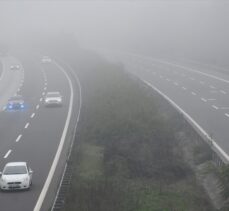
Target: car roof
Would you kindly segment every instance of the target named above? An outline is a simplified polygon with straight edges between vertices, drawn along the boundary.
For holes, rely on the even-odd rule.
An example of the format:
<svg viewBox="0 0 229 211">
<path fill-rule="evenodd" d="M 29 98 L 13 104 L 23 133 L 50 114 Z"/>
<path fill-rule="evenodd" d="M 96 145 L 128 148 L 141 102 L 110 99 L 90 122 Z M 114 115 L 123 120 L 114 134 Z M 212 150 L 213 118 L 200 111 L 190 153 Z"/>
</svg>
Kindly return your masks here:
<svg viewBox="0 0 229 211">
<path fill-rule="evenodd" d="M 22 97 L 21 95 L 17 95 L 12 97 L 8 100 L 15 100 L 16 98 L 16 100 L 20 99 L 21 101 Z"/>
<path fill-rule="evenodd" d="M 47 92 L 47 94 L 59 94 L 61 93 L 57 91 L 55 92 Z"/>
<path fill-rule="evenodd" d="M 26 162 L 10 162 L 5 165 L 7 166 L 26 166 Z"/>
</svg>

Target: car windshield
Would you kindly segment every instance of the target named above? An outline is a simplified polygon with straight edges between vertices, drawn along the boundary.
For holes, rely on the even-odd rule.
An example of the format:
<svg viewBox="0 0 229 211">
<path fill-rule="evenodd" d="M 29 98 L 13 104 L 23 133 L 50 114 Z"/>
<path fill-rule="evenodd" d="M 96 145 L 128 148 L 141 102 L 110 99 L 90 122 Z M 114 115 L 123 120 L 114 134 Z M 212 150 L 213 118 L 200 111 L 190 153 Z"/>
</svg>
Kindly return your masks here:
<svg viewBox="0 0 229 211">
<path fill-rule="evenodd" d="M 7 166 L 4 171 L 3 174 L 6 175 L 21 174 L 27 174 L 27 170 L 25 166 Z"/>
<path fill-rule="evenodd" d="M 17 101 L 22 100 L 22 97 L 20 96 L 15 96 L 9 99 L 11 100 L 8 101 Z"/>
<path fill-rule="evenodd" d="M 58 93 L 49 93 L 45 96 L 50 97 L 60 97 L 60 94 Z"/>
</svg>

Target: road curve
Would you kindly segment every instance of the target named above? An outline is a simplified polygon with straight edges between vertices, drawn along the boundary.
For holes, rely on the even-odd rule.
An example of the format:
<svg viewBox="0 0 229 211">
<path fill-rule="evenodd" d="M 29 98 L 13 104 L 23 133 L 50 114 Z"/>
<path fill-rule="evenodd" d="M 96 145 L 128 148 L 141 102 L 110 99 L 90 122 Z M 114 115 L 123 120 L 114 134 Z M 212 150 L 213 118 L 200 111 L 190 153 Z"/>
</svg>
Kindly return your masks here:
<svg viewBox="0 0 229 211">
<path fill-rule="evenodd" d="M 0 168 L 2 169 L 5 163 L 13 161 L 26 161 L 34 171 L 33 180 L 33 185 L 30 191 L 4 192 L 0 193 L 0 198 L 1 210 L 20 210 L 24 211 L 39 210 L 42 203 L 41 196 L 44 191 L 44 187 L 47 187 L 47 179 L 50 174 L 50 169 L 54 168 L 53 162 L 58 162 L 58 159 L 55 159 L 55 155 L 61 152 L 60 144 L 64 144 L 64 135 L 67 129 L 66 124 L 69 118 L 69 111 L 72 107 L 72 102 L 77 103 L 75 100 L 75 93 L 78 90 L 72 90 L 71 85 L 71 80 L 66 72 L 57 64 L 53 63 L 41 65 L 39 61 L 34 61 L 30 59 L 24 59 L 22 63 L 24 71 L 20 70 L 19 73 L 23 73 L 23 86 L 17 92 L 25 98 L 26 105 L 26 109 L 22 111 L 9 112 L 5 111 L 0 111 L 0 131 L 1 135 L 0 146 L 0 153 L 1 159 Z M 47 108 L 43 105 L 44 94 L 48 91 L 60 91 L 63 96 L 63 107 Z M 13 74 L 6 79 L 10 81 L 15 81 L 16 73 L 11 73 Z M 3 99 L 0 96 L 0 102 Z"/>
</svg>

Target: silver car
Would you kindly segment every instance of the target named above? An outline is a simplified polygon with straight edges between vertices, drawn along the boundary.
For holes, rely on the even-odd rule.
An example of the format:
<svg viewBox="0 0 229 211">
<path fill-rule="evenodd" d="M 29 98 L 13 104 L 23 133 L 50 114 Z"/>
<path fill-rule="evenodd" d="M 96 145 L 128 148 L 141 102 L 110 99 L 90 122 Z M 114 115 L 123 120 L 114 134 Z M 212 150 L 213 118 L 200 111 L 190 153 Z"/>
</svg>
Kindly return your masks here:
<svg viewBox="0 0 229 211">
<path fill-rule="evenodd" d="M 45 95 L 44 102 L 45 106 L 61 106 L 62 104 L 62 97 L 60 93 L 61 92 L 47 92 L 46 97 Z"/>
</svg>

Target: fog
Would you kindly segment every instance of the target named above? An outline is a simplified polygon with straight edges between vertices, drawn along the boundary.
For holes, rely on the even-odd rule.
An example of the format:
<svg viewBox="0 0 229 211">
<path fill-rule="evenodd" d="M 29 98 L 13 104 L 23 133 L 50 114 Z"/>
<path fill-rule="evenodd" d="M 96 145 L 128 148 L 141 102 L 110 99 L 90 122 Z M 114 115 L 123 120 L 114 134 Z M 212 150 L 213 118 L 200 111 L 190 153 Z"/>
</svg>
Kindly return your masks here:
<svg viewBox="0 0 229 211">
<path fill-rule="evenodd" d="M 191 1 L 187 0 L 181 1 L 168 0 L 154 1 L 123 1 L 118 1 L 13 1 L 0 1 L 0 41 L 10 47 L 15 46 L 19 43 L 26 45 L 27 40 L 35 40 L 41 37 L 51 39 L 62 33 L 73 33 L 76 37 L 80 45 L 89 48 L 104 48 L 135 52 L 141 54 L 146 54 L 154 56 L 169 57 L 181 57 L 208 61 L 206 62 L 228 65 L 227 58 L 229 55 L 229 47 L 228 43 L 229 31 L 229 1 L 206 1 L 202 0 L 198 1 Z"/>
</svg>

